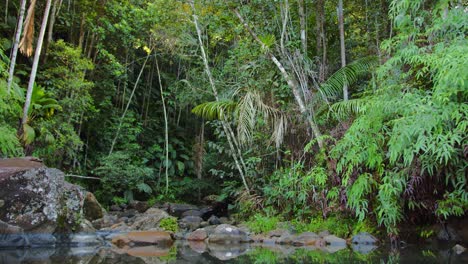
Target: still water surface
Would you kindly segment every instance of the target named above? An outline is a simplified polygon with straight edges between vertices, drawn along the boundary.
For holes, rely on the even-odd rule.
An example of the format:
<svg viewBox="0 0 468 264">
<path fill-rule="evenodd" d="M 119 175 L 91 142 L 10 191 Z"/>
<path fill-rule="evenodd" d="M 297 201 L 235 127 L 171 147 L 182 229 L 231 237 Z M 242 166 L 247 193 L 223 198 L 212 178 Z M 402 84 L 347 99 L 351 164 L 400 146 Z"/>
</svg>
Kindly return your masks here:
<svg viewBox="0 0 468 264">
<path fill-rule="evenodd" d="M 0 263 L 15 264 L 15 263 L 48 264 L 115 264 L 119 263 L 138 264 L 183 263 L 263 263 L 267 264 L 282 263 L 417 263 L 468 263 L 468 253 L 458 255 L 451 251 L 449 246 L 442 249 L 441 245 L 420 247 L 414 246 L 408 246 L 398 251 L 392 251 L 384 247 L 376 248 L 333 248 L 329 247 L 320 249 L 312 248 L 302 248 L 271 245 L 260 245 L 248 244 L 221 246 L 209 245 L 202 243 L 195 243 L 179 242 L 170 248 L 160 248 L 152 246 L 128 249 L 120 249 L 108 247 L 100 248 L 77 247 L 73 248 L 37 248 L 21 250 L 0 250 Z"/>
</svg>

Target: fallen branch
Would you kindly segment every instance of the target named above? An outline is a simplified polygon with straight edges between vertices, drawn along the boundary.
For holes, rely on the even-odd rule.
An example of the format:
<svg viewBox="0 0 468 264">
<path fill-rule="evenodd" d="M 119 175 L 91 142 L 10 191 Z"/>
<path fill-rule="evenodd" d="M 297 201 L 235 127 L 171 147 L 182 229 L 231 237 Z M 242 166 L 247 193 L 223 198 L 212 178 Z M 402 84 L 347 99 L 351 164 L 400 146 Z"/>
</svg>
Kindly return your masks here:
<svg viewBox="0 0 468 264">
<path fill-rule="evenodd" d="M 67 177 L 73 177 L 77 178 L 90 179 L 101 180 L 101 178 L 87 176 L 75 175 L 71 174 L 67 174 L 67 175 L 64 176 Z"/>
</svg>

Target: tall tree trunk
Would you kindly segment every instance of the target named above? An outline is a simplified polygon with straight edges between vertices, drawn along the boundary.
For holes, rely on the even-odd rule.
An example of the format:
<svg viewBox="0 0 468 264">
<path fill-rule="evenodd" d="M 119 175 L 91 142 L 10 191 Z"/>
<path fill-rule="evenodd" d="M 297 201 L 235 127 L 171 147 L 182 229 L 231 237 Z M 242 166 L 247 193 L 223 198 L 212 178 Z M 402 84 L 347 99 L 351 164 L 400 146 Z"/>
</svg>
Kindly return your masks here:
<svg viewBox="0 0 468 264">
<path fill-rule="evenodd" d="M 46 53 L 50 44 L 53 40 L 53 31 L 56 18 L 57 9 L 58 1 L 60 0 L 54 0 L 51 10 L 50 19 L 48 26 L 48 30 L 46 42 L 44 50 L 45 50 L 45 54 Z M 44 55 L 44 59 L 46 58 Z"/>
<path fill-rule="evenodd" d="M 338 14 L 340 38 L 341 58 L 341 66 L 344 67 L 346 66 L 346 56 L 345 43 L 344 26 L 343 5 L 343 0 L 339 0 L 338 7 Z M 348 101 L 348 87 L 347 82 L 348 81 L 344 80 L 343 91 L 343 97 L 344 101 Z"/>
<path fill-rule="evenodd" d="M 162 102 L 163 107 L 163 111 L 165 128 L 165 167 L 165 176 L 166 184 L 165 193 L 167 194 L 169 190 L 169 177 L 168 173 L 169 157 L 169 153 L 168 146 L 169 148 L 168 131 L 168 119 L 165 101 L 163 88 L 161 78 L 161 76 L 157 59 L 155 56 L 156 63 L 156 67 L 157 71 L 160 90 L 160 94 Z"/>
<path fill-rule="evenodd" d="M 85 52 L 81 49 L 83 49 L 85 34 L 85 13 L 83 13 L 81 19 L 80 26 L 80 30 L 78 44 L 78 48 L 83 52 Z"/>
<path fill-rule="evenodd" d="M 26 0 L 21 0 L 20 7 L 19 17 L 18 20 L 17 29 L 15 34 L 14 45 L 12 51 L 10 64 L 8 80 L 7 86 L 8 94 L 10 94 L 12 84 L 14 75 L 14 71 L 16 64 L 17 55 L 19 47 L 19 44 L 23 26 L 23 21 L 25 13 L 26 5 Z"/>
<path fill-rule="evenodd" d="M 135 92 L 139 82 L 141 78 L 141 76 L 143 72 L 147 62 L 149 58 L 151 53 L 149 53 L 146 58 L 142 66 L 139 74 L 135 83 L 129 99 L 122 115 L 120 119 L 118 127 L 115 135 L 113 141 L 112 141 L 110 150 L 108 155 L 110 156 L 112 153 L 116 142 L 120 132 L 123 122 L 124 119 L 131 103 Z"/>
<path fill-rule="evenodd" d="M 299 107 L 300 112 L 304 115 L 315 137 L 320 148 L 324 147 L 324 143 L 319 129 L 315 122 L 313 113 L 310 108 L 307 108 L 303 98 L 302 97 L 298 82 L 294 77 L 289 74 L 281 62 L 277 58 L 274 54 L 268 51 L 267 55 L 273 62 L 277 67 L 293 93 L 295 100 Z M 248 31 L 255 41 L 261 45 L 264 50 L 267 50 L 264 43 L 260 39 L 243 18 L 237 9 L 233 9 L 234 12 L 241 22 L 246 30 Z"/>
<path fill-rule="evenodd" d="M 235 163 L 240 175 L 245 188 L 249 193 L 250 191 L 246 180 L 245 173 L 247 172 L 245 164 L 242 157 L 240 149 L 234 145 L 233 141 L 236 139 L 232 137 L 232 129 L 230 133 L 228 126 L 230 125 L 224 120 L 221 121 L 222 125 L 226 135 L 227 140 L 231 150 L 231 155 L 233 156 Z M 208 63 L 208 59 L 204 47 L 203 42 L 201 37 L 202 35 L 198 22 L 198 18 L 193 0 L 189 1 L 193 11 L 193 22 L 195 26 L 201 51 L 206 73 L 208 77 L 212 90 L 214 96 L 217 102 L 219 101 L 218 92 Z"/>
<path fill-rule="evenodd" d="M 23 114 L 21 124 L 23 125 L 20 127 L 21 133 L 24 125 L 28 123 L 28 113 L 31 102 L 31 99 L 39 62 L 40 57 L 44 38 L 48 20 L 48 18 L 51 6 L 51 0 L 47 0 L 43 18 L 39 36 L 37 41 L 37 45 L 34 58 L 28 85 L 26 98 L 23 110 Z"/>
<path fill-rule="evenodd" d="M 325 26 L 325 5 L 324 0 L 317 0 L 316 7 L 316 33 L 317 39 L 316 38 L 317 53 L 317 57 L 321 57 L 321 60 L 319 70 L 318 79 L 320 83 L 324 82 L 326 78 L 327 72 L 327 46 Z"/>
<path fill-rule="evenodd" d="M 304 2 L 304 0 L 298 0 L 298 4 L 300 23 L 300 32 L 302 48 L 302 52 L 304 56 L 307 56 L 307 33 L 306 14 Z"/>
<path fill-rule="evenodd" d="M 9 0 L 6 0 L 5 15 L 5 24 L 7 24 L 8 20 L 8 12 L 9 4 Z"/>
</svg>

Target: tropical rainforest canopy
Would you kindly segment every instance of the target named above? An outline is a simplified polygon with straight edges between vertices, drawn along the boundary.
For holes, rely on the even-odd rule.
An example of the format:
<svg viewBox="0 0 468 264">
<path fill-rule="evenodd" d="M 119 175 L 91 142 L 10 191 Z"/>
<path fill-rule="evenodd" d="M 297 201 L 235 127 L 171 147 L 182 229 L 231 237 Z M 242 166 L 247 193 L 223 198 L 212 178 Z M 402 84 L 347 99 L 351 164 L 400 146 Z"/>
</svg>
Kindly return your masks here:
<svg viewBox="0 0 468 264">
<path fill-rule="evenodd" d="M 463 215 L 468 211 L 467 169 L 468 163 L 468 40 L 468 8 L 465 0 L 279 0 L 275 1 L 259 0 L 227 1 L 222 0 L 19 0 L 2 2 L 0 53 L 0 157 L 33 156 L 41 158 L 48 166 L 60 168 L 74 181 L 93 191 L 101 202 L 108 204 L 132 200 L 197 202 L 206 195 L 215 194 L 231 199 L 241 216 L 265 215 L 305 221 L 312 218 L 344 217 L 381 226 L 391 237 L 398 237 L 400 223 L 432 223 Z"/>
</svg>

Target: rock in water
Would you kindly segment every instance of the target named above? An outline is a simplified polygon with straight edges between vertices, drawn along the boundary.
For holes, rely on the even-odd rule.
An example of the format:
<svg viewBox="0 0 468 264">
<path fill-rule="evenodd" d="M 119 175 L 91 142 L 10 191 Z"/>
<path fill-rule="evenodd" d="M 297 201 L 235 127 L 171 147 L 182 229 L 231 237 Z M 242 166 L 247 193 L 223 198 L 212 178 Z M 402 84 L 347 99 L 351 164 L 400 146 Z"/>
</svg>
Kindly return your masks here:
<svg viewBox="0 0 468 264">
<path fill-rule="evenodd" d="M 467 250 L 466 248 L 458 244 L 457 244 L 451 249 L 458 255 L 459 255 L 463 253 Z"/>
<path fill-rule="evenodd" d="M 361 232 L 352 237 L 352 242 L 353 244 L 368 245 L 374 245 L 378 243 L 378 239 L 366 232 Z"/>
<path fill-rule="evenodd" d="M 245 232 L 234 226 L 226 224 L 223 224 L 216 227 L 213 233 L 209 235 L 209 243 L 224 244 L 236 243 L 249 242 L 251 241 L 251 239 Z"/>
<path fill-rule="evenodd" d="M 92 193 L 88 192 L 85 197 L 83 205 L 83 209 L 84 215 L 87 220 L 92 221 L 103 217 L 104 213 L 103 214 L 103 209 L 95 197 Z"/>
<path fill-rule="evenodd" d="M 0 196 L 4 200 L 4 204 L 0 212 L 0 220 L 9 224 L 20 227 L 26 232 L 31 233 L 48 233 L 72 231 L 78 227 L 82 217 L 83 195 L 82 189 L 78 186 L 65 182 L 64 177 L 64 173 L 59 170 L 50 168 L 43 167 L 40 163 L 33 161 L 27 161 L 20 159 L 0 160 Z"/>
</svg>

